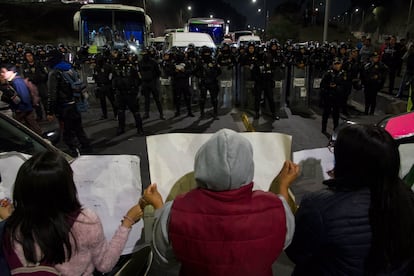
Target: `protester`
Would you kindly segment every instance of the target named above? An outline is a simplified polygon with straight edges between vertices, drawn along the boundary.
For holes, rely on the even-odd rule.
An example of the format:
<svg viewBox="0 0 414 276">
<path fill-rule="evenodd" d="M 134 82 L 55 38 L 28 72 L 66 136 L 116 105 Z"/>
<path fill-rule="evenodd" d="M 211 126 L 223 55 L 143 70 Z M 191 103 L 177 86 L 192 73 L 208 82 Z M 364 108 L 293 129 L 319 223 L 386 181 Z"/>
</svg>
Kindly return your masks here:
<svg viewBox="0 0 414 276">
<path fill-rule="evenodd" d="M 281 187 L 278 195 L 268 192 L 252 190 L 254 170 L 252 146 L 246 138 L 231 130 L 223 129 L 214 134 L 197 152 L 194 165 L 194 173 L 197 184 L 197 188 L 178 196 L 174 200 L 164 204 L 155 184 L 148 187 L 144 193 L 144 200 L 156 209 L 156 221 L 154 227 L 153 243 L 155 258 L 158 264 L 173 266 L 177 261 L 181 263 L 180 275 L 272 275 L 272 264 L 289 242 L 294 229 L 293 215 L 288 205 L 288 187 L 298 175 L 299 167 L 291 161 L 286 161 L 276 181 Z"/>
<path fill-rule="evenodd" d="M 23 78 L 20 77 L 17 73 L 15 65 L 7 64 L 3 64 L 1 67 L 1 78 L 8 82 L 1 86 L 2 91 L 1 95 L 1 99 L 9 104 L 11 109 L 13 110 L 14 116 L 16 120 L 24 124 L 39 135 L 43 134 L 41 128 L 36 120 L 36 116 L 33 105 L 30 91 Z"/>
<path fill-rule="evenodd" d="M 50 265 L 54 267 L 60 275 L 92 275 L 95 268 L 102 272 L 109 272 L 117 262 L 124 247 L 133 224 L 137 222 L 142 216 L 142 210 L 138 204 L 131 207 L 126 214 L 110 242 L 106 241 L 100 219 L 95 212 L 82 206 L 78 199 L 76 186 L 73 180 L 73 173 L 69 164 L 63 156 L 56 152 L 42 152 L 33 156 L 20 167 L 17 175 L 13 192 L 13 206 L 14 210 L 7 219 L 3 239 L 3 250 L 11 269 L 17 268 L 10 264 L 15 263 L 20 263 L 20 267 L 27 266 Z M 1 205 L 0 214 L 2 219 L 7 218 L 7 211 L 11 211 L 9 206 Z"/>
<path fill-rule="evenodd" d="M 324 182 L 327 188 L 304 196 L 296 215 L 296 227 L 292 243 L 286 250 L 287 254 L 296 265 L 292 275 L 414 275 L 414 203 L 414 194 L 399 177 L 400 165 L 400 158 L 397 145 L 389 133 L 377 126 L 359 125 L 350 125 L 339 132 L 334 149 L 335 164 L 334 171 L 334 178 Z"/>
<path fill-rule="evenodd" d="M 63 139 L 69 149 L 71 155 L 78 156 L 80 152 L 89 152 L 91 149 L 90 142 L 83 128 L 81 115 L 76 105 L 75 95 L 70 83 L 65 80 L 63 73 L 73 69 L 71 64 L 63 60 L 63 56 L 59 51 L 55 50 L 50 53 L 50 57 L 48 63 L 51 69 L 48 79 L 48 102 L 46 110 L 48 120 L 53 121 L 56 116 L 63 127 Z"/>
</svg>

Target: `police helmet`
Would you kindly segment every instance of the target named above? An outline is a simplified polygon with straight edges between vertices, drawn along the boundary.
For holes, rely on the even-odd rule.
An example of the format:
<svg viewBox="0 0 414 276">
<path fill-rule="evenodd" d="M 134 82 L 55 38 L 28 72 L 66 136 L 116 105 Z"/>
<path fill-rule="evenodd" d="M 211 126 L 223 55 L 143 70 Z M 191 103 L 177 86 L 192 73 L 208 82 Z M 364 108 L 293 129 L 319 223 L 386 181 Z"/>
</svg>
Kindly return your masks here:
<svg viewBox="0 0 414 276">
<path fill-rule="evenodd" d="M 194 43 L 189 43 L 187 47 L 187 51 L 190 50 L 195 50 L 195 46 Z"/>
<path fill-rule="evenodd" d="M 213 54 L 212 53 L 211 49 L 207 46 L 202 46 L 200 50 L 200 54 L 204 56 L 209 55 Z"/>
</svg>

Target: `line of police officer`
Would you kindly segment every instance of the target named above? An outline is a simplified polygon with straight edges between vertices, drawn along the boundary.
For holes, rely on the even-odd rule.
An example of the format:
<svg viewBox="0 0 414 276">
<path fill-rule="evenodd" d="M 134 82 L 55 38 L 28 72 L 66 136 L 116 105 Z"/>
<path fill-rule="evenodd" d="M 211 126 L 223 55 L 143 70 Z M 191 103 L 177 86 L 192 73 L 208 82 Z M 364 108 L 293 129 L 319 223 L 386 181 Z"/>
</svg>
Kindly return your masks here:
<svg viewBox="0 0 414 276">
<path fill-rule="evenodd" d="M 106 99 L 108 99 L 119 122 L 117 134 L 125 132 L 125 112 L 127 107 L 133 113 L 138 133 L 143 133 L 142 120 L 139 110 L 138 94 L 140 88 L 145 100 L 144 119 L 149 117 L 151 95 L 157 107 L 161 119 L 165 119 L 160 97 L 158 82 L 159 78 L 171 78 L 172 90 L 176 116 L 181 116 L 181 104 L 183 98 L 187 109 L 187 115 L 192 117 L 192 97 L 199 95 L 200 118 L 205 118 L 205 107 L 208 90 L 213 108 L 212 117 L 218 120 L 218 97 L 220 89 L 219 77 L 222 73 L 230 70 L 234 72 L 229 78 L 234 78 L 234 104 L 248 107 L 248 98 L 245 81 L 254 81 L 253 91 L 255 119 L 260 118 L 262 102 L 267 103 L 273 120 L 278 120 L 274 98 L 275 80 L 289 80 L 293 68 L 302 69 L 308 65 L 312 77 L 322 77 L 321 88 L 321 102 L 324 109 L 322 131 L 326 131 L 326 123 L 330 113 L 334 114 L 334 129 L 337 125 L 337 115 L 340 109 L 347 115 L 346 103 L 352 88 L 360 89 L 362 83 L 365 88 L 366 114 L 374 114 L 376 93 L 383 87 L 387 68 L 373 57 L 367 64 L 362 64 L 358 56 L 358 50 L 344 43 L 336 45 L 326 43 L 319 45 L 315 43 L 301 44 L 294 44 L 289 41 L 283 46 L 275 39 L 271 39 L 265 47 L 249 43 L 239 48 L 225 44 L 214 54 L 209 47 L 203 47 L 197 52 L 194 45 L 190 44 L 185 51 L 174 47 L 161 56 L 154 47 L 149 47 L 143 50 L 141 59 L 128 49 L 114 50 L 104 47 L 102 53 L 97 55 L 89 55 L 87 45 L 82 46 L 72 61 L 76 67 L 86 63 L 93 68 L 97 88 L 97 94 L 100 100 L 103 118 L 107 118 Z M 1 48 L 0 59 L 14 61 L 17 65 L 26 63 L 21 58 L 24 52 L 23 45 L 10 43 Z M 44 46 L 32 46 L 31 51 L 39 62 L 46 60 L 49 45 Z M 286 102 L 289 106 L 290 86 L 286 84 Z M 57 47 L 63 52 L 68 51 L 62 44 Z M 334 61 L 342 65 L 335 71 Z M 198 87 L 198 91 L 193 91 L 192 87 Z M 192 86 L 190 80 L 198 84 Z"/>
</svg>

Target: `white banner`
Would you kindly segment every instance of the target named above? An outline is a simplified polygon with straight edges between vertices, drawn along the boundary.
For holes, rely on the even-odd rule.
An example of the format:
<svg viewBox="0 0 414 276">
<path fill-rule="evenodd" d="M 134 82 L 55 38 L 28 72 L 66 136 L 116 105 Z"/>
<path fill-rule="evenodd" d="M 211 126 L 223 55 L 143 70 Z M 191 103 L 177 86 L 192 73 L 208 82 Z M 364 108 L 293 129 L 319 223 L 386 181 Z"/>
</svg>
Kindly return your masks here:
<svg viewBox="0 0 414 276">
<path fill-rule="evenodd" d="M 165 200 L 173 185 L 183 176 L 188 173 L 193 171 L 194 159 L 196 153 L 202 144 L 210 138 L 212 134 L 198 134 L 174 133 L 151 136 L 147 136 L 147 146 L 151 183 L 157 183 L 159 191 Z M 254 184 L 254 189 L 268 190 L 273 179 L 279 172 L 282 167 L 285 160 L 290 158 L 291 150 L 291 136 L 283 134 L 275 133 L 245 132 L 247 133 L 240 133 L 252 143 L 255 167 Z"/>
<path fill-rule="evenodd" d="M 102 222 L 106 239 L 110 240 L 118 227 L 123 217 L 129 209 L 131 207 L 138 202 L 142 192 L 142 187 L 140 171 L 140 160 L 138 156 L 128 155 L 102 155 L 92 156 L 85 155 L 77 158 L 71 165 L 74 172 L 74 180 L 77 187 L 79 200 L 83 206 L 93 210 L 98 214 Z M 8 197 L 12 199 L 12 192 L 16 176 L 19 168 L 31 156 L 18 153 L 4 153 L 0 155 L 0 170 L 2 181 L 0 184 L 0 198 Z M 128 254 L 133 252 L 135 244 L 140 237 L 143 226 L 141 219 L 132 229 L 125 247 L 122 254 Z"/>
</svg>

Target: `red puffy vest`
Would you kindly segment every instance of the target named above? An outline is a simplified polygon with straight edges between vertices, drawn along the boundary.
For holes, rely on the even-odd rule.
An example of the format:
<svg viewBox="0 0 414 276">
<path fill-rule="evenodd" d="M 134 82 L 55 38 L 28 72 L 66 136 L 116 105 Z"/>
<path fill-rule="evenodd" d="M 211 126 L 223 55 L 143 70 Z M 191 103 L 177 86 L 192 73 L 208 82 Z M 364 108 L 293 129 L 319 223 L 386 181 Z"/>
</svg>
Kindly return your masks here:
<svg viewBox="0 0 414 276">
<path fill-rule="evenodd" d="M 252 191 L 253 183 L 250 184 L 235 190 L 221 192 L 211 191 L 204 189 L 196 189 L 177 197 L 174 201 L 170 215 L 169 236 L 175 256 L 182 263 L 180 275 L 201 276 L 205 275 L 224 276 L 262 276 L 272 276 L 271 266 L 283 249 L 286 233 L 286 220 L 284 208 L 280 199 L 272 193 L 260 191 Z"/>
</svg>

